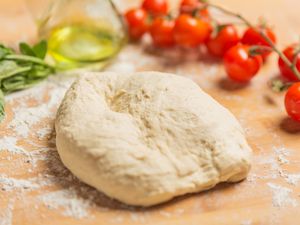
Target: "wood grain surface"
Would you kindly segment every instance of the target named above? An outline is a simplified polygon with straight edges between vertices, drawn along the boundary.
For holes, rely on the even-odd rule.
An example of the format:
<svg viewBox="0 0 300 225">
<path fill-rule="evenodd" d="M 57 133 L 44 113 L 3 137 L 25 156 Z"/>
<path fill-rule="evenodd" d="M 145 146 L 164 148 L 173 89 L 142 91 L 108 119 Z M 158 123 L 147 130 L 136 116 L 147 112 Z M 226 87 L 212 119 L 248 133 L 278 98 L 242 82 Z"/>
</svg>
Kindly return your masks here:
<svg viewBox="0 0 300 225">
<path fill-rule="evenodd" d="M 55 138 L 53 123 L 59 102 L 51 102 L 51 95 L 65 82 L 73 78 L 64 78 L 47 81 L 30 90 L 7 97 L 6 109 L 8 113 L 5 120 L 0 126 L 0 188 L 0 224 L 29 224 L 33 225 L 68 224 L 97 224 L 106 225 L 110 224 L 187 225 L 239 225 L 267 225 L 271 224 L 286 225 L 300 225 L 300 125 L 287 118 L 283 105 L 283 94 L 273 93 L 267 85 L 270 80 L 278 75 L 275 54 L 252 82 L 245 86 L 237 85 L 227 80 L 221 63 L 195 51 L 184 52 L 178 51 L 158 51 L 148 46 L 147 41 L 143 44 L 127 46 L 108 69 L 120 71 L 156 70 L 177 73 L 191 78 L 223 105 L 229 108 L 237 117 L 246 131 L 247 138 L 254 152 L 252 169 L 248 179 L 236 184 L 222 184 L 209 191 L 177 198 L 165 204 L 146 209 L 125 206 L 104 196 L 76 179 L 64 168 L 59 159 L 55 147 Z M 243 14 L 254 22 L 260 16 L 265 17 L 274 28 L 278 36 L 280 46 L 297 41 L 300 34 L 300 0 L 254 0 L 250 1 L 232 0 L 213 1 Z M 15 47 L 20 40 L 35 41 L 35 29 L 24 2 L 20 0 L 0 0 L 0 41 Z M 49 113 L 41 120 L 36 121 L 30 126 L 23 123 L 14 109 L 20 107 L 30 116 L 36 115 L 34 109 L 42 105 L 49 108 Z M 122 11 L 140 1 L 114 1 Z M 12 153 L 5 144 L 4 140 L 14 140 L 16 153 Z M 35 158 L 36 162 L 28 161 L 28 153 L 38 154 L 40 158 Z M 28 137 L 21 134 L 21 126 L 29 126 Z M 45 127 L 50 130 L 48 135 L 39 135 L 38 131 Z M 56 194 L 61 190 L 65 191 L 66 196 Z M 37 181 L 41 177 L 41 182 L 34 186 L 32 181 Z M 177 1 L 171 1 L 175 8 Z M 56 193 L 51 200 L 51 193 Z M 74 217 L 77 211 L 80 216 Z M 26 186 L 26 181 L 31 183 Z"/>
</svg>

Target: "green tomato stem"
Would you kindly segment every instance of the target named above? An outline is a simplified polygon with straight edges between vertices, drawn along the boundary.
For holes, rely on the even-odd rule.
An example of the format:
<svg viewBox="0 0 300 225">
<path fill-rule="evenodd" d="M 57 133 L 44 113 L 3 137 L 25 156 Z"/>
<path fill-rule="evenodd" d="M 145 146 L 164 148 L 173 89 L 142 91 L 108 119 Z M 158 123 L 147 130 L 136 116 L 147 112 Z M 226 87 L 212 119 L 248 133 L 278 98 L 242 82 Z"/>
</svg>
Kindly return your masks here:
<svg viewBox="0 0 300 225">
<path fill-rule="evenodd" d="M 300 45 L 299 47 L 300 44 L 298 44 L 298 45 L 294 54 L 292 63 L 293 67 L 298 68 L 296 66 L 299 53 L 300 53 Z"/>
<path fill-rule="evenodd" d="M 272 52 L 273 50 L 272 48 L 268 46 L 254 45 L 252 46 L 250 46 L 249 51 L 249 52 L 251 56 L 258 55 L 259 55 L 265 52 Z"/>
</svg>

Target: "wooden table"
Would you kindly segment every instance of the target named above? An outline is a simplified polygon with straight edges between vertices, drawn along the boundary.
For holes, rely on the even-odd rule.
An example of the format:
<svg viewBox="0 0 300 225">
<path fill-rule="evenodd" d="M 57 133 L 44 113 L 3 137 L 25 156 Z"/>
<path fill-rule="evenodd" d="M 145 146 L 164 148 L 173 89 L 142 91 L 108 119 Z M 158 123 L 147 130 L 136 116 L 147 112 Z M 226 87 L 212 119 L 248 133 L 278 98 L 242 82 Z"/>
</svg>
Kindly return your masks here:
<svg viewBox="0 0 300 225">
<path fill-rule="evenodd" d="M 48 224 L 108 224 L 205 225 L 214 224 L 239 225 L 274 224 L 300 225 L 300 125 L 287 118 L 283 105 L 283 95 L 271 91 L 267 84 L 270 79 L 278 75 L 275 54 L 250 85 L 242 86 L 234 84 L 225 79 L 224 71 L 220 63 L 191 51 L 187 54 L 176 51 L 158 52 L 145 45 L 128 45 L 108 69 L 116 71 L 157 70 L 177 73 L 189 77 L 198 83 L 201 87 L 234 113 L 246 131 L 248 140 L 254 151 L 253 167 L 247 180 L 236 184 L 221 184 L 212 190 L 197 194 L 179 197 L 165 204 L 147 209 L 129 207 L 112 200 L 76 179 L 62 165 L 56 152 L 53 125 L 56 110 L 65 91 L 73 79 L 72 77 L 60 76 L 52 77 L 32 89 L 8 96 L 6 105 L 7 117 L 0 127 L 0 225 L 29 224 L 33 225 Z M 242 13 L 253 21 L 263 15 L 274 27 L 279 39 L 279 45 L 284 46 L 297 40 L 300 33 L 300 16 L 299 12 L 300 2 L 296 0 L 255 0 L 249 1 L 231 0 L 213 1 Z M 34 27 L 22 0 L 0 0 L 0 41 L 15 46 L 18 40 L 34 41 Z M 139 1 L 120 1 L 116 4 L 123 10 L 135 4 Z"/>
</svg>

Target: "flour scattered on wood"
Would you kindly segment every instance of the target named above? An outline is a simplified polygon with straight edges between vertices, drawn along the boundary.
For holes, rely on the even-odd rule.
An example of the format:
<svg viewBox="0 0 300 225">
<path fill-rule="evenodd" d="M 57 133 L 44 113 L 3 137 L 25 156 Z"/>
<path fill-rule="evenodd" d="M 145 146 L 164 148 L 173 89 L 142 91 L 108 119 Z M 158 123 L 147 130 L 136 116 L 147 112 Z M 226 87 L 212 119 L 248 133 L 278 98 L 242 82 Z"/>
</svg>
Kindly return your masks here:
<svg viewBox="0 0 300 225">
<path fill-rule="evenodd" d="M 274 207 L 278 207 L 281 208 L 285 206 L 291 206 L 295 207 L 298 206 L 298 202 L 291 196 L 292 192 L 292 190 L 288 188 L 280 186 L 276 184 L 270 183 L 268 183 L 268 185 L 271 189 L 273 194 L 272 201 Z"/>
<path fill-rule="evenodd" d="M 14 199 L 12 200 L 10 200 L 6 209 L 6 210 L 0 212 L 0 225 L 12 225 L 13 212 L 14 206 Z"/>
<path fill-rule="evenodd" d="M 289 150 L 285 149 L 287 148 L 279 147 L 280 148 L 273 147 L 273 149 L 277 155 L 277 160 L 278 160 L 280 164 L 288 164 L 289 162 L 289 160 L 287 158 L 290 154 Z"/>
<path fill-rule="evenodd" d="M 300 181 L 300 173 L 298 174 L 289 174 L 281 170 L 280 172 L 280 176 L 289 184 L 295 186 L 297 186 Z"/>
<path fill-rule="evenodd" d="M 66 91 L 74 79 L 55 76 L 42 83 L 30 89 L 7 96 L 6 100 L 14 115 L 4 129 L 9 131 L 7 136 L 0 137 L 0 148 L 1 158 L 5 159 L 5 163 L 10 163 L 12 169 L 16 167 L 28 168 L 28 171 L 22 171 L 28 178 L 19 179 L 20 175 L 13 172 L 9 175 L 0 175 L 0 195 L 16 195 L 20 202 L 28 194 L 39 192 L 31 196 L 33 207 L 43 206 L 64 216 L 83 220 L 92 218 L 91 210 L 106 211 L 117 209 L 126 209 L 129 214 L 118 214 L 107 223 L 122 223 L 129 218 L 133 222 L 139 223 L 148 222 L 151 211 L 146 213 L 131 207 L 123 205 L 105 196 L 96 190 L 82 183 L 69 172 L 62 164 L 55 148 L 54 120 L 57 108 Z M 299 207 L 298 198 L 294 197 L 293 189 L 300 183 L 300 174 L 296 171 L 290 173 L 284 168 L 294 162 L 290 158 L 292 152 L 279 144 L 279 138 L 274 135 L 275 147 L 271 149 L 265 149 L 256 145 L 258 152 L 255 156 L 253 170 L 257 170 L 256 166 L 264 168 L 263 172 L 253 171 L 244 183 L 232 187 L 238 189 L 242 186 L 254 191 L 258 192 L 256 185 L 261 181 L 268 184 L 265 188 L 272 196 L 272 203 L 275 208 L 294 207 Z M 108 70 L 133 72 L 138 66 L 142 68 L 151 64 L 156 64 L 157 58 L 150 55 L 144 56 L 142 50 L 138 51 L 132 46 L 128 46 L 126 54 L 121 53 L 118 57 L 118 63 L 111 66 Z M 198 69 L 188 62 L 183 65 L 170 68 L 169 72 L 184 73 L 190 78 L 196 80 L 205 88 L 215 84 L 207 81 L 207 79 L 215 79 L 210 75 L 218 71 L 217 67 L 211 66 L 198 77 Z M 11 225 L 13 214 L 14 200 L 10 200 L 6 209 L 0 212 L 0 225 Z M 157 215 L 164 218 L 183 215 L 192 209 L 184 208 L 169 210 L 157 210 Z M 241 121 L 245 128 L 248 135 L 254 137 L 261 135 L 256 133 L 255 129 L 251 128 L 247 119 L 250 112 L 243 110 L 241 114 Z M 224 100 L 242 101 L 243 97 L 233 94 L 229 95 Z M 237 196 L 231 196 L 236 200 L 245 197 L 248 193 L 243 192 Z M 201 201 L 198 201 L 192 210 L 198 211 L 201 206 Z M 242 225 L 250 225 L 253 221 L 249 220 L 240 221 Z M 289 187 L 284 187 L 277 184 L 278 179 L 283 182 Z M 24 160 L 15 160 L 16 155 Z M 36 169 L 44 167 L 43 171 Z M 136 63 L 136 58 L 140 59 Z"/>
<path fill-rule="evenodd" d="M 25 90 L 28 92 L 32 92 L 28 96 L 34 95 L 35 96 L 43 96 L 42 93 L 45 93 L 45 89 L 52 93 L 48 97 L 50 98 L 49 101 L 43 102 L 43 98 L 39 99 L 34 98 L 35 101 L 37 101 L 38 105 L 33 107 L 29 107 L 23 103 L 13 109 L 14 116 L 12 121 L 10 122 L 9 126 L 18 136 L 22 138 L 26 138 L 30 135 L 31 127 L 41 121 L 41 119 L 50 118 L 55 118 L 55 111 L 57 107 L 58 102 L 60 102 L 66 90 L 66 89 L 47 84 L 41 84 L 41 86 L 44 86 L 44 91 L 40 91 L 41 87 Z"/>
<path fill-rule="evenodd" d="M 31 178 L 25 179 L 18 179 L 5 176 L 4 175 L 0 176 L 0 189 L 4 191 L 16 191 L 20 192 L 25 191 L 30 191 L 34 190 L 39 189 L 45 186 L 50 186 L 54 184 L 56 178 L 52 176 L 46 175 L 40 175 L 40 174 L 36 176 Z"/>
<path fill-rule="evenodd" d="M 62 190 L 54 192 L 53 192 L 40 196 L 39 197 L 49 209 L 57 209 L 62 210 L 63 215 L 79 219 L 82 218 L 86 217 L 89 215 L 88 210 L 91 206 L 91 201 L 81 198 L 79 198 L 74 190 L 70 189 L 71 190 Z"/>
<path fill-rule="evenodd" d="M 19 179 L 4 177 L 5 176 L 1 177 L 0 178 L 0 185 L 2 190 L 6 191 L 10 191 L 18 189 L 25 189 L 33 190 L 39 188 L 41 186 L 29 179 L 25 180 L 23 179 Z"/>
<path fill-rule="evenodd" d="M 53 130 L 53 127 L 49 126 L 48 127 L 44 127 L 38 130 L 37 131 L 36 133 L 39 140 L 40 140 L 51 134 Z"/>
<path fill-rule="evenodd" d="M 28 154 L 23 148 L 18 146 L 17 143 L 17 138 L 15 137 L 11 137 L 5 136 L 1 138 L 0 139 L 0 151 L 7 150 L 5 151 L 9 151 L 9 153 L 16 154 L 22 154 L 27 156 Z"/>
<path fill-rule="evenodd" d="M 288 183 L 292 185 L 297 186 L 300 181 L 300 173 L 298 174 L 287 174 L 285 178 L 285 179 Z"/>
</svg>

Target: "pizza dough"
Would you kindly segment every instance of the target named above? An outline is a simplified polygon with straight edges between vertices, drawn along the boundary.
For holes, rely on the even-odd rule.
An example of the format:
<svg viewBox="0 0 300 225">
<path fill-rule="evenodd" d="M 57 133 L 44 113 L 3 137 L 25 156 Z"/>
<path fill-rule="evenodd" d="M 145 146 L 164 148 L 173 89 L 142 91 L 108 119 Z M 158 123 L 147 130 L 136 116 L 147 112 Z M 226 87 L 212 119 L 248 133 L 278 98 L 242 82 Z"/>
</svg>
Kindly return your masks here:
<svg viewBox="0 0 300 225">
<path fill-rule="evenodd" d="M 65 166 L 81 180 L 103 192 L 107 195 L 125 203 L 133 205 L 148 206 L 160 203 L 179 195 L 210 189 L 220 182 L 236 182 L 245 178 L 250 168 L 251 150 L 246 141 L 241 127 L 232 114 L 200 89 L 198 85 L 186 78 L 170 74 L 154 72 L 146 72 L 126 74 L 105 72 L 106 73 L 87 73 L 77 80 L 68 91 L 59 109 L 55 124 L 57 136 L 56 141 L 59 154 Z"/>
</svg>

